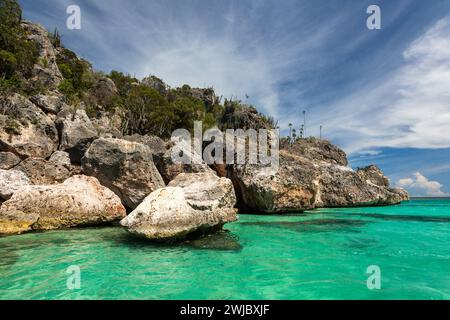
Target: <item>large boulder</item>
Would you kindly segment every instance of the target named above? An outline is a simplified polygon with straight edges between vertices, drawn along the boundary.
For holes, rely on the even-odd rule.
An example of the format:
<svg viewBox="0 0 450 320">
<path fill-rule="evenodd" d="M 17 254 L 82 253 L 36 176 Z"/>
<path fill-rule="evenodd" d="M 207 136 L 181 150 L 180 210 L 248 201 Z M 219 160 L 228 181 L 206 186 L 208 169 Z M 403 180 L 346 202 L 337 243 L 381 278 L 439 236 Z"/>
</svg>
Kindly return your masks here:
<svg viewBox="0 0 450 320">
<path fill-rule="evenodd" d="M 58 133 L 52 118 L 46 114 L 38 107 L 25 97 L 18 94 L 14 94 L 10 96 L 0 99 L 0 141 L 1 149 L 6 149 L 24 157 L 36 157 L 47 158 L 58 148 Z"/>
<path fill-rule="evenodd" d="M 151 150 L 146 146 L 142 144 L 119 139 L 107 138 L 101 138 L 94 141 L 86 153 L 82 160 L 82 169 L 84 174 L 97 177 L 101 183 L 109 188 L 116 193 L 127 207 L 134 209 L 143 201 L 145 197 L 155 190 L 165 186 L 164 181 L 153 163 Z"/>
<path fill-rule="evenodd" d="M 190 206 L 198 210 L 214 210 L 218 208 L 233 208 L 236 203 L 236 198 L 233 186 L 231 180 L 223 177 L 219 177 L 212 172 L 204 172 L 200 173 L 180 173 L 174 180 L 170 182 L 169 187 L 178 187 L 182 188 L 186 199 Z"/>
<path fill-rule="evenodd" d="M 167 145 L 167 150 L 163 153 L 158 153 L 154 154 L 154 161 L 165 183 L 167 184 L 174 179 L 181 173 L 190 173 L 213 172 L 213 171 L 203 160 L 201 155 L 196 153 L 192 145 L 188 142 L 184 140 L 176 138 Z M 181 155 L 185 158 L 184 161 L 179 161 L 177 154 Z"/>
<path fill-rule="evenodd" d="M 296 212 L 309 209 L 313 209 L 316 196 L 318 192 L 318 169 L 312 162 L 305 158 L 299 157 L 282 151 L 280 154 L 280 166 L 278 172 L 274 172 L 266 165 L 252 164 L 236 165 L 231 167 L 231 172 L 227 174 L 233 180 L 239 201 L 240 207 L 245 210 L 268 213 L 291 212 Z"/>
<path fill-rule="evenodd" d="M 62 110 L 58 113 L 58 117 L 55 123 L 58 129 L 60 138 L 60 144 L 59 149 L 69 153 L 71 161 L 75 163 L 80 163 L 83 156 L 92 141 L 94 141 L 97 137 L 97 132 L 83 108 L 79 108 L 76 110 L 72 110 L 68 107 Z"/>
<path fill-rule="evenodd" d="M 0 152 L 0 169 L 7 170 L 8 170 L 14 167 L 19 164 L 21 160 L 18 156 L 11 152 Z"/>
<path fill-rule="evenodd" d="M 47 230 L 104 224 L 125 218 L 126 212 L 118 197 L 111 191 L 101 185 L 95 177 L 75 176 L 70 178 L 61 184 L 50 186 L 29 186 L 21 188 L 7 201 L 3 203 L 0 209 L 0 234 L 15 234 L 35 230 Z"/>
<path fill-rule="evenodd" d="M 48 161 L 44 159 L 40 158 L 28 158 L 20 163 L 15 169 L 23 172 L 29 177 L 33 184 L 40 185 L 47 185 L 60 183 L 64 181 L 70 177 L 70 166 L 68 169 L 64 164 L 52 161 Z"/>
<path fill-rule="evenodd" d="M 183 188 L 179 187 L 166 187 L 155 191 L 148 196 L 131 214 L 121 221 L 121 225 L 126 228 L 129 232 L 151 240 L 158 241 L 181 239 L 195 232 L 204 233 L 213 230 L 219 230 L 225 223 L 232 222 L 237 220 L 236 209 L 228 207 L 217 207 L 213 210 L 201 210 L 195 209 L 187 198 Z"/>
<path fill-rule="evenodd" d="M 150 135 L 143 135 L 136 134 L 132 135 L 126 136 L 123 139 L 134 142 L 140 143 L 145 145 L 149 147 L 151 151 L 154 156 L 154 158 L 157 156 L 163 156 L 167 151 L 167 143 L 162 139 L 156 136 Z"/>
<path fill-rule="evenodd" d="M 23 187 L 27 186 L 32 184 L 30 180 L 24 172 L 16 170 L 0 170 L 0 199 L 6 200 L 10 199 L 12 195 Z"/>
</svg>

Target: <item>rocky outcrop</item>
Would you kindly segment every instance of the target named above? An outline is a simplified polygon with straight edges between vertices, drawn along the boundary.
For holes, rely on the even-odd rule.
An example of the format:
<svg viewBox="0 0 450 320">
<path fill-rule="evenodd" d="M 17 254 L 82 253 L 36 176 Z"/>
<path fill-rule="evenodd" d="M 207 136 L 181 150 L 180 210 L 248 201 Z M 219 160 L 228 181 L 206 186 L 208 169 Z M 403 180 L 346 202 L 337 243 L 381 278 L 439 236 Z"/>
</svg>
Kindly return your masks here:
<svg viewBox="0 0 450 320">
<path fill-rule="evenodd" d="M 21 188 L 7 201 L 3 203 L 0 209 L 0 234 L 15 234 L 35 230 L 46 230 L 95 225 L 109 223 L 124 218 L 126 214 L 119 198 L 111 191 L 101 185 L 95 177 L 75 176 L 70 178 L 61 184 L 50 186 L 29 186 Z"/>
<path fill-rule="evenodd" d="M 7 145 L 10 150 L 14 150 L 14 153 L 19 154 L 24 157 L 36 157 L 47 158 L 57 149 L 58 143 L 58 134 L 54 123 L 51 117 L 47 115 L 38 107 L 25 97 L 18 94 L 14 94 L 8 97 L 4 97 L 0 102 L 0 139 L 3 150 Z"/>
<path fill-rule="evenodd" d="M 201 155 L 197 154 L 192 146 L 187 142 L 183 140 L 174 140 L 168 144 L 166 152 L 163 154 L 154 154 L 155 163 L 165 183 L 167 184 L 174 179 L 181 173 L 192 173 L 211 172 L 213 171 L 203 160 Z M 185 161 L 179 161 L 178 157 L 173 158 L 173 154 L 182 155 Z"/>
<path fill-rule="evenodd" d="M 26 174 L 20 171 L 16 170 L 0 170 L 0 199 L 6 200 L 10 199 L 13 194 L 25 186 L 31 185 L 31 181 L 26 175 Z"/>
<path fill-rule="evenodd" d="M 55 151 L 51 156 L 49 160 L 49 162 L 62 166 L 69 170 L 71 169 L 71 164 L 70 157 L 68 153 L 63 151 Z"/>
<path fill-rule="evenodd" d="M 86 153 L 82 161 L 82 169 L 84 174 L 97 177 L 101 183 L 116 193 L 127 207 L 134 209 L 141 203 L 148 194 L 157 189 L 165 186 L 160 174 L 153 163 L 151 150 L 146 146 L 142 144 L 119 139 L 107 138 L 109 139 L 101 138 L 94 141 Z"/>
<path fill-rule="evenodd" d="M 301 156 L 311 160 L 319 161 L 323 161 L 343 166 L 347 166 L 348 164 L 346 153 L 342 150 L 328 141 L 311 137 L 311 138 L 302 139 L 298 139 L 295 143 L 289 143 L 286 139 L 281 143 L 280 148 L 286 150 L 287 152 Z"/>
<path fill-rule="evenodd" d="M 65 108 L 59 113 L 56 122 L 60 138 L 60 142 L 59 149 L 69 153 L 71 161 L 75 163 L 80 163 L 83 156 L 92 141 L 94 141 L 97 137 L 97 133 L 94 127 L 84 109 L 80 108 L 74 111 L 69 108 Z"/>
<path fill-rule="evenodd" d="M 14 167 L 19 164 L 21 160 L 18 156 L 13 153 L 9 152 L 0 152 L 0 169 L 4 170 L 8 170 Z"/>
<path fill-rule="evenodd" d="M 362 180 L 367 182 L 367 183 L 382 187 L 389 187 L 390 183 L 389 180 L 383 173 L 379 168 L 374 165 L 370 165 L 370 166 L 363 168 L 357 169 L 357 173 Z"/>
<path fill-rule="evenodd" d="M 182 188 L 186 199 L 190 206 L 198 210 L 214 210 L 218 208 L 233 208 L 236 203 L 236 198 L 232 182 L 228 178 L 218 177 L 214 172 L 205 172 L 201 173 L 180 173 L 174 180 L 170 182 L 169 187 L 178 187 Z"/>
<path fill-rule="evenodd" d="M 35 95 L 30 98 L 31 101 L 43 111 L 46 113 L 57 114 L 62 108 L 66 106 L 63 95 L 60 94 L 56 92 L 51 92 L 53 93 L 45 94 L 47 95 L 41 94 Z"/>
<path fill-rule="evenodd" d="M 51 161 L 47 161 L 41 158 L 28 158 L 20 163 L 15 169 L 24 172 L 32 182 L 33 184 L 42 185 L 47 185 L 60 183 L 64 181 L 70 177 L 70 166 L 68 169 L 65 165 L 58 162 Z"/>
<path fill-rule="evenodd" d="M 122 139 L 129 141 L 140 143 L 145 145 L 149 147 L 151 151 L 154 156 L 163 156 L 167 151 L 167 146 L 166 142 L 162 139 L 156 136 L 150 135 L 143 135 L 135 134 L 130 136 L 126 136 Z"/>
<path fill-rule="evenodd" d="M 280 160 L 279 169 L 276 173 L 272 173 L 263 165 L 235 165 L 230 167 L 226 174 L 232 179 L 235 186 L 240 206 L 247 210 L 275 213 L 292 212 L 324 207 L 341 207 L 387 205 L 397 204 L 408 198 L 407 193 L 402 190 L 389 188 L 389 181 L 376 166 L 371 166 L 356 172 L 345 165 L 347 161 L 344 152 L 326 142 L 322 143 L 315 143 L 312 147 L 309 141 L 280 150 Z M 320 146 L 324 146 L 324 151 Z"/>
<path fill-rule="evenodd" d="M 48 31 L 40 25 L 26 21 L 22 21 L 23 28 L 27 31 L 28 37 L 31 41 L 35 42 L 39 50 L 39 56 L 33 70 L 33 77 L 32 81 L 36 83 L 40 86 L 43 86 L 47 88 L 54 89 L 60 84 L 63 79 L 62 75 L 58 68 L 56 61 L 56 52 L 50 40 Z"/>
<path fill-rule="evenodd" d="M 209 173 L 199 173 L 197 174 L 180 174 L 175 180 L 171 182 L 171 186 L 154 191 L 126 218 L 121 221 L 121 225 L 125 227 L 129 232 L 148 239 L 159 241 L 181 239 L 195 232 L 206 232 L 220 229 L 225 223 L 237 221 L 237 210 L 233 208 L 236 200 L 231 181 L 225 178 L 220 178 Z"/>
<path fill-rule="evenodd" d="M 90 94 L 91 102 L 98 105 L 104 105 L 110 102 L 111 98 L 117 94 L 117 88 L 114 82 L 109 78 L 104 77 L 97 79 L 90 90 Z"/>
</svg>

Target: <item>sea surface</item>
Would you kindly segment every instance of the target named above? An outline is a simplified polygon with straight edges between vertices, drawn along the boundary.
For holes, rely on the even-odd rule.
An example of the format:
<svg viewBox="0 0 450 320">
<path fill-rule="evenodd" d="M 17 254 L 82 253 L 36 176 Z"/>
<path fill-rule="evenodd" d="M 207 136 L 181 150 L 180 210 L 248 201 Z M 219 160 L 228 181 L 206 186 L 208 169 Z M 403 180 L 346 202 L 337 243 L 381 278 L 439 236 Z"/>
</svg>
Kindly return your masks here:
<svg viewBox="0 0 450 320">
<path fill-rule="evenodd" d="M 240 221 L 226 226 L 227 231 L 198 240 L 176 245 L 156 245 L 135 238 L 118 227 L 79 229 L 28 234 L 0 238 L 0 299 L 450 299 L 450 199 L 412 200 L 399 206 L 370 208 L 324 209 L 296 215 L 240 215 Z M 78 266 L 80 271 L 80 288 L 72 290 L 76 273 L 72 273 Z M 375 274 L 367 273 L 367 269 L 380 271 L 379 284 Z"/>
</svg>

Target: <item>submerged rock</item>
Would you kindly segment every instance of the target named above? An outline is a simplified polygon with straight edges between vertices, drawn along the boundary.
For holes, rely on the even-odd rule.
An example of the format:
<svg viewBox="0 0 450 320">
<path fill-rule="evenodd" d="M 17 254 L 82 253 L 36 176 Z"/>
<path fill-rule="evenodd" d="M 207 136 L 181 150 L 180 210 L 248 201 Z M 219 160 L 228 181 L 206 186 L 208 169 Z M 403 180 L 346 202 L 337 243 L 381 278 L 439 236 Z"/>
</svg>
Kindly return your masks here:
<svg viewBox="0 0 450 320">
<path fill-rule="evenodd" d="M 129 232 L 146 238 L 152 240 L 160 241 L 178 239 L 182 239 L 187 235 L 196 232 L 204 232 L 221 228 L 225 223 L 237 220 L 236 209 L 225 207 L 219 207 L 212 210 L 195 210 L 189 203 L 182 188 L 178 187 L 166 187 L 152 192 L 131 214 L 121 221 L 121 225 L 125 227 Z"/>
<path fill-rule="evenodd" d="M 16 170 L 0 170 L 0 199 L 6 200 L 10 199 L 12 195 L 23 187 L 27 186 L 32 184 L 30 180 L 24 172 Z"/>
<path fill-rule="evenodd" d="M 7 201 L 3 203 L 0 209 L 0 234 L 13 234 L 36 230 L 46 230 L 103 224 L 115 221 L 125 217 L 126 212 L 118 197 L 110 190 L 100 185 L 95 177 L 75 176 L 67 179 L 64 183 L 50 186 L 27 186 L 20 189 Z"/>
<path fill-rule="evenodd" d="M 119 139 L 107 138 L 109 139 L 101 138 L 94 141 L 86 153 L 82 161 L 82 169 L 85 174 L 97 177 L 101 183 L 109 188 L 116 193 L 127 207 L 134 209 L 143 201 L 145 197 L 155 190 L 165 186 L 160 174 L 153 163 L 151 150 L 146 146 L 142 144 Z"/>
</svg>

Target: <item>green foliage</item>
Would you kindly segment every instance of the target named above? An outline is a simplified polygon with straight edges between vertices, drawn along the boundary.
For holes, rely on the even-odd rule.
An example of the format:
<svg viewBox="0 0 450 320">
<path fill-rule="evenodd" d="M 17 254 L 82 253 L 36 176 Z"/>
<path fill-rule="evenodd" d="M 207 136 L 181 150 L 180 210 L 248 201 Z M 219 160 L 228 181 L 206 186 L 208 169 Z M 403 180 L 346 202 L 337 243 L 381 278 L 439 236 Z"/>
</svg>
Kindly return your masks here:
<svg viewBox="0 0 450 320">
<path fill-rule="evenodd" d="M 16 0 L 0 0 L 0 77 L 4 79 L 2 86 L 12 86 L 8 89 L 15 91 L 20 91 L 24 90 L 23 85 L 23 81 L 9 81 L 13 78 L 20 77 L 24 79 L 30 77 L 39 52 L 36 44 L 27 39 L 26 31 L 22 28 L 21 24 L 22 11 Z M 20 82 L 20 87 L 13 86 Z"/>
<path fill-rule="evenodd" d="M 86 92 L 88 90 L 92 87 L 93 81 L 91 66 L 87 61 L 78 58 L 75 53 L 65 48 L 61 48 L 57 57 L 57 65 L 64 78 L 58 89 L 67 96 L 71 102 L 82 99 Z"/>
</svg>

